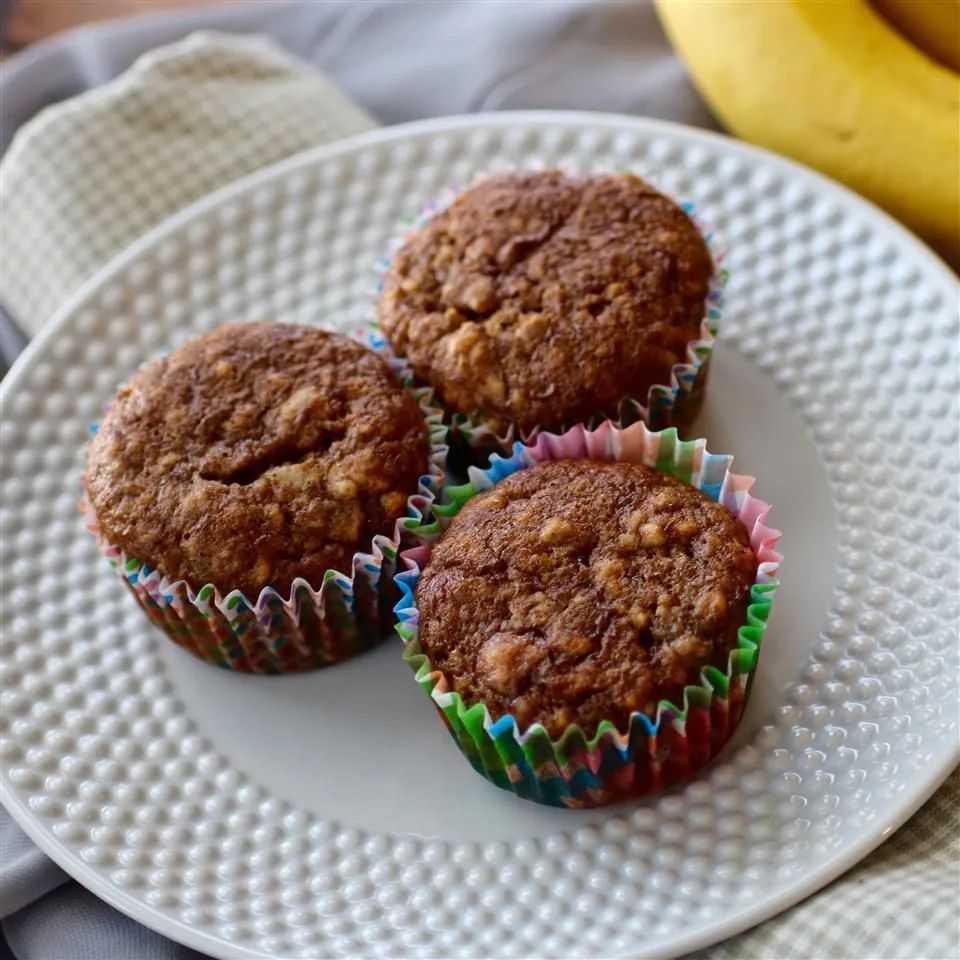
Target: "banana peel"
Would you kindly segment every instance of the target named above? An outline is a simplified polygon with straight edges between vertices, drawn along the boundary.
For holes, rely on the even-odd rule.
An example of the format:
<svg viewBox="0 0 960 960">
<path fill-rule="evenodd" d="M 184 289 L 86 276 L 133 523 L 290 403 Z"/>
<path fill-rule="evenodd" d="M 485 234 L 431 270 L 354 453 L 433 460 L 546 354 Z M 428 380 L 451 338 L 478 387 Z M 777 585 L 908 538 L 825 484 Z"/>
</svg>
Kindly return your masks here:
<svg viewBox="0 0 960 960">
<path fill-rule="evenodd" d="M 872 4 L 897 31 L 933 59 L 956 72 L 960 70 L 960 0 L 871 0 Z"/>
<path fill-rule="evenodd" d="M 696 84 L 721 121 L 736 135 L 817 168 L 877 203 L 918 233 L 955 268 L 960 270 L 960 76 L 934 60 L 904 38 L 864 0 L 655 0 L 659 16 L 672 43 L 686 62 Z"/>
</svg>

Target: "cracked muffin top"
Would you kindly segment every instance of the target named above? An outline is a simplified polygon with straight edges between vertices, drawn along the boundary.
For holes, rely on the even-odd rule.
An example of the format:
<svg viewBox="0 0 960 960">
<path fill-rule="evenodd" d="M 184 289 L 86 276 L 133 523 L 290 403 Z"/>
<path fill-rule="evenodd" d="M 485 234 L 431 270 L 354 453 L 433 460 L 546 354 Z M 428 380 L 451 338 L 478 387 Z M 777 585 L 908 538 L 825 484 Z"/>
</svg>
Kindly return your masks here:
<svg viewBox="0 0 960 960">
<path fill-rule="evenodd" d="M 713 265 L 707 248 L 695 225 L 676 204 L 636 176 L 623 174 L 576 178 L 550 171 L 501 174 L 482 181 L 407 239 L 388 267 L 379 306 L 380 323 L 395 352 L 410 359 L 418 377 L 432 385 L 450 408 L 467 414 L 477 411 L 500 430 L 514 423 L 525 429 L 584 421 L 599 413 L 615 415 L 619 400 L 629 396 L 646 404 L 650 386 L 670 383 L 672 366 L 686 360 L 687 343 L 698 338 Z"/>
<path fill-rule="evenodd" d="M 623 732 L 634 710 L 653 716 L 661 698 L 682 706 L 684 686 L 699 683 L 701 670 L 710 664 L 723 670 L 745 619 L 757 563 L 744 526 L 729 511 L 692 486 L 640 464 L 556 460 L 516 472 L 466 503 L 435 547 L 416 587 L 420 646 L 468 705 L 484 702 L 495 719 L 511 713 L 522 729 L 540 722 L 552 737 L 560 737 L 571 722 L 592 736 L 601 720 L 610 720 Z"/>
<path fill-rule="evenodd" d="M 171 354 L 146 365 L 118 393 L 92 441 L 86 468 L 87 494 L 105 538 L 131 556 L 197 589 L 211 582 L 223 593 L 239 587 L 252 603 L 267 584 L 286 597 L 296 576 L 318 589 L 328 568 L 350 573 L 354 552 L 370 549 L 373 534 L 390 534 L 428 465 L 428 432 L 419 406 L 377 355 L 344 336 L 289 324 L 251 323 L 224 326 L 190 341 Z"/>
</svg>

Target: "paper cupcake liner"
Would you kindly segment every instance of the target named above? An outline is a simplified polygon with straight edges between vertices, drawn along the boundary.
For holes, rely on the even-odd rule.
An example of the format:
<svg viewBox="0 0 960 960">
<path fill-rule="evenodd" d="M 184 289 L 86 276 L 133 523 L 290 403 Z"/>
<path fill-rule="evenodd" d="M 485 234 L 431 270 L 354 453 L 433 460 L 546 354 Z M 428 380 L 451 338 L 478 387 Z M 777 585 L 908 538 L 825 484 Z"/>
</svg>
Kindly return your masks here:
<svg viewBox="0 0 960 960">
<path fill-rule="evenodd" d="M 615 411 L 597 411 L 587 425 L 594 427 L 608 420 L 623 428 L 637 422 L 644 422 L 650 429 L 659 430 L 674 426 L 682 430 L 691 423 L 702 403 L 711 359 L 722 318 L 725 290 L 730 274 L 725 265 L 726 253 L 716 240 L 692 202 L 682 202 L 678 204 L 690 218 L 701 234 L 710 252 L 714 265 L 714 272 L 710 280 L 698 338 L 687 343 L 686 360 L 673 366 L 669 383 L 650 386 L 646 398 L 623 398 Z M 451 428 L 451 444 L 467 449 L 467 459 L 482 465 L 493 452 L 508 456 L 515 441 L 528 442 L 544 429 L 541 425 L 525 431 L 512 425 L 506 430 L 499 430 L 486 419 L 480 410 L 470 413 L 448 412 L 448 422 Z M 463 191 L 462 187 L 451 185 L 436 198 L 429 200 L 420 215 L 403 223 L 402 228 L 390 241 L 388 256 L 376 264 L 375 304 L 382 292 L 383 280 L 393 258 L 410 233 L 423 227 L 438 213 L 447 208 Z M 374 317 L 365 341 L 385 358 L 393 355 L 392 348 Z M 562 432 L 575 424 L 570 422 L 553 432 Z"/>
<path fill-rule="evenodd" d="M 403 657 L 414 671 L 418 684 L 440 713 L 456 743 L 472 766 L 492 783 L 523 798 L 551 805 L 581 809 L 655 792 L 691 775 L 714 757 L 731 736 L 741 716 L 757 662 L 777 583 L 776 576 L 781 558 L 774 548 L 780 534 L 764 524 L 770 506 L 750 494 L 753 478 L 731 473 L 732 456 L 709 454 L 704 440 L 679 441 L 674 428 L 652 433 L 642 422 L 623 429 L 608 421 L 592 430 L 579 425 L 560 435 L 542 431 L 531 445 L 516 444 L 509 459 L 495 455 L 488 469 L 470 468 L 468 484 L 448 489 L 450 503 L 434 505 L 431 522 L 416 531 L 419 545 L 400 554 L 406 569 L 395 578 L 403 595 L 396 607 L 397 629 L 405 645 Z M 677 477 L 724 505 L 745 526 L 757 558 L 757 571 L 746 616 L 724 671 L 711 666 L 703 669 L 699 684 L 685 687 L 682 705 L 660 700 L 655 717 L 634 711 L 625 731 L 605 720 L 590 738 L 575 724 L 554 740 L 539 723 L 521 731 L 513 715 L 493 717 L 484 703 L 466 704 L 441 671 L 434 669 L 418 642 L 417 582 L 438 537 L 467 500 L 506 477 L 545 460 L 585 459 L 642 463 Z"/>
<path fill-rule="evenodd" d="M 407 499 L 406 515 L 396 521 L 392 535 L 378 534 L 373 538 L 369 552 L 356 552 L 349 573 L 328 569 L 317 588 L 302 578 L 295 579 L 286 598 L 268 585 L 253 602 L 238 589 L 222 594 L 210 583 L 196 590 L 184 580 L 173 580 L 110 543 L 100 529 L 93 506 L 85 496 L 80 508 L 101 550 L 149 618 L 177 644 L 207 662 L 226 669 L 255 674 L 283 674 L 334 664 L 376 644 L 390 624 L 390 610 L 399 594 L 393 582 L 399 550 L 413 542 L 408 528 L 421 526 L 445 481 L 447 427 L 428 387 L 409 388 L 424 414 L 430 448 L 428 473 L 419 478 L 418 491 Z"/>
</svg>

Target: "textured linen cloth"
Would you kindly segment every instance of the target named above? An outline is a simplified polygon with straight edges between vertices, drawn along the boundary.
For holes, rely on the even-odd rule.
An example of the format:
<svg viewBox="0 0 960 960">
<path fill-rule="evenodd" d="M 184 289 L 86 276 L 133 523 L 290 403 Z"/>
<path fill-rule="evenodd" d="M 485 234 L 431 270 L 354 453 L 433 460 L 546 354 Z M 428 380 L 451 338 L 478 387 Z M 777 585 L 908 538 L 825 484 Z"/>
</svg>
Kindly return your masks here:
<svg viewBox="0 0 960 960">
<path fill-rule="evenodd" d="M 226 182 L 293 152 L 369 128 L 375 116 L 384 123 L 479 110 L 543 107 L 592 109 L 654 116 L 717 128 L 668 46 L 649 4 L 571 0 L 567 2 L 385 2 L 269 3 L 202 10 L 88 29 L 26 52 L 7 64 L 0 85 L 2 145 L 46 103 L 83 93 L 41 113 L 19 131 L 0 168 L 0 298 L 26 332 L 35 333 L 69 294 L 124 245 L 180 207 Z M 894 837 L 838 881 L 773 920 L 697 955 L 698 960 L 771 960 L 775 958 L 957 958 L 960 954 L 960 776 L 957 772 Z M 200 956 L 127 919 L 67 878 L 0 809 L 0 915 L 8 942 L 18 960 L 166 960 Z M 267 32 L 287 53 L 261 40 L 236 35 Z M 209 27 L 235 34 L 190 36 L 192 31 Z M 157 50 L 130 67 L 140 54 L 164 42 L 173 45 Z M 306 62 L 322 68 L 337 87 L 309 68 Z"/>
<path fill-rule="evenodd" d="M 375 126 L 372 118 L 308 65 L 297 61 L 263 38 L 197 33 L 182 41 L 144 56 L 112 83 L 45 110 L 21 130 L 3 160 L 0 179 L 0 265 L 4 303 L 28 333 L 35 333 L 70 293 L 114 255 L 156 223 L 233 179 L 314 145 L 358 133 Z"/>
</svg>

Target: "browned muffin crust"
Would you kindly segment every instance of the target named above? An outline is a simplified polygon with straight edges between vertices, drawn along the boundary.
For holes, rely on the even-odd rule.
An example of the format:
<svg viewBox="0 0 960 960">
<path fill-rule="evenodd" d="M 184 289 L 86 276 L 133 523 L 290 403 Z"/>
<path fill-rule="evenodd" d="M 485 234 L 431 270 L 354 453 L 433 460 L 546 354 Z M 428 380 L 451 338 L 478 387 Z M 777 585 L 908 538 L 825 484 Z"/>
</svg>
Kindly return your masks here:
<svg viewBox="0 0 960 960">
<path fill-rule="evenodd" d="M 525 428 L 586 420 L 598 413 L 615 414 L 619 401 L 627 396 L 646 402 L 650 385 L 669 383 L 673 365 L 686 359 L 687 344 L 698 337 L 713 266 L 707 247 L 693 223 L 676 204 L 633 175 L 607 175 L 577 180 L 552 171 L 498 175 L 479 183 L 405 241 L 387 271 L 379 307 L 380 323 L 394 350 L 410 359 L 418 377 L 434 386 L 448 406 L 466 414 L 478 410 L 500 429 L 513 422 Z"/>
<path fill-rule="evenodd" d="M 380 357 L 344 336 L 289 324 L 253 323 L 224 326 L 192 340 L 170 355 L 146 365 L 121 389 L 98 429 L 89 453 L 86 476 L 89 497 L 104 536 L 132 556 L 197 589 L 211 582 L 222 592 L 238 588 L 253 602 L 266 584 L 287 595 L 296 576 L 318 588 L 327 569 L 349 572 L 354 552 L 369 548 L 374 533 L 390 533 L 429 462 L 425 423 L 416 401 L 399 385 Z"/>
<path fill-rule="evenodd" d="M 710 664 L 724 669 L 746 612 L 757 563 L 744 528 L 732 514 L 694 487 L 642 465 L 558 460 L 515 473 L 465 504 L 435 548 L 416 588 L 420 643 L 436 669 L 442 670 L 467 703 L 485 702 L 494 718 L 513 713 L 522 728 L 539 721 L 556 738 L 574 721 L 591 736 L 600 720 L 609 719 L 624 731 L 631 711 L 653 714 L 660 698 L 682 703 L 683 686 L 698 683 L 701 669 Z"/>
</svg>

